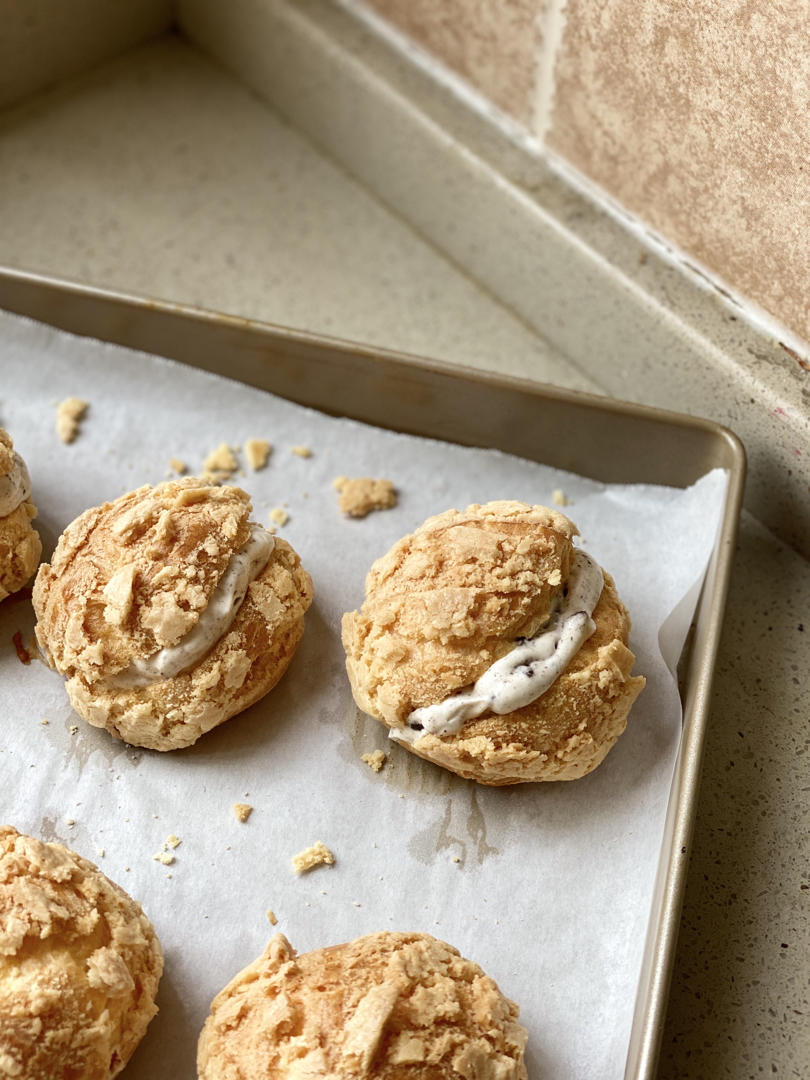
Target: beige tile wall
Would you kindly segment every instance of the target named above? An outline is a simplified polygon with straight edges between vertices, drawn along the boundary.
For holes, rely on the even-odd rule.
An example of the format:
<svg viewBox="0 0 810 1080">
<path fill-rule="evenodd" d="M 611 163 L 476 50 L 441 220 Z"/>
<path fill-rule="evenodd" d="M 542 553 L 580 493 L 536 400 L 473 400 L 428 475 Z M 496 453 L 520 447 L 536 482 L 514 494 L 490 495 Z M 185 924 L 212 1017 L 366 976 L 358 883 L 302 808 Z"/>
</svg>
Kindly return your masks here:
<svg viewBox="0 0 810 1080">
<path fill-rule="evenodd" d="M 0 107 L 13 103 L 66 77 L 83 71 L 97 63 L 164 31 L 172 22 L 172 0 L 0 0 Z"/>
<path fill-rule="evenodd" d="M 542 14 L 546 5 L 543 0 L 387 0 L 369 0 L 369 6 L 460 75 L 505 112 L 528 127 L 532 124 L 535 89 L 536 60 L 541 44 Z"/>
<path fill-rule="evenodd" d="M 522 0 L 500 3 L 495 0 L 367 0 L 367 4 L 456 72 L 624 206 L 734 289 L 807 341 L 810 336 L 810 0 L 600 0 Z M 552 86 L 544 102 L 536 87 L 541 78 Z"/>
</svg>

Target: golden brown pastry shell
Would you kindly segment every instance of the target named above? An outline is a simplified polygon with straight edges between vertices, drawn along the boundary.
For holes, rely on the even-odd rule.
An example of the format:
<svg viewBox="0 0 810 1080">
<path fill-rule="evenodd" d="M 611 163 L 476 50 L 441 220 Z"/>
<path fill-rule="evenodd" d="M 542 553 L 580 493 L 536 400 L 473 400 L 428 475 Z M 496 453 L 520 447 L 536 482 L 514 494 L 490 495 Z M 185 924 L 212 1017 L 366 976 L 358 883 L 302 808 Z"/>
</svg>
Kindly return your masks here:
<svg viewBox="0 0 810 1080">
<path fill-rule="evenodd" d="M 9 514 L 0 519 L 0 601 L 21 589 L 35 573 L 41 557 L 42 547 L 40 537 L 31 523 L 38 513 L 36 507 L 31 499 L 27 499 Z"/>
<path fill-rule="evenodd" d="M 495 662 L 512 649 L 518 636 L 530 636 L 546 622 L 555 596 L 568 575 L 576 526 L 562 515 L 545 507 L 502 501 L 440 514 L 400 541 L 372 567 L 366 582 L 366 600 L 361 610 L 343 616 L 343 635 L 349 679 L 357 705 L 390 728 L 402 727 L 413 709 L 439 702 L 473 683 Z M 502 717 L 491 713 L 465 723 L 459 733 L 441 736 L 428 734 L 405 744 L 411 751 L 462 776 L 489 785 L 575 779 L 597 767 L 624 729 L 631 705 L 644 686 L 644 678 L 631 676 L 634 657 L 627 644 L 631 622 L 608 573 L 593 616 L 597 628 L 559 679 L 537 701 Z"/>
<path fill-rule="evenodd" d="M 41 566 L 33 592 L 39 642 L 54 667 L 66 676 L 70 702 L 81 717 L 134 745 L 165 751 L 190 746 L 204 733 L 255 703 L 281 679 L 303 634 L 304 614 L 313 599 L 312 581 L 292 547 L 279 537 L 264 569 L 251 584 L 231 626 L 200 661 L 186 672 L 142 687 L 121 687 L 114 677 L 133 662 L 181 639 L 196 623 L 232 557 L 250 536 L 250 500 L 241 489 L 212 487 L 192 478 L 140 489 L 104 506 L 86 511 L 64 531 L 51 563 Z"/>
<path fill-rule="evenodd" d="M 60 844 L 47 844 L 19 833 L 10 826 L 0 826 L 0 1074 L 25 1080 L 107 1080 L 120 1074 L 157 1011 L 155 997 L 163 966 L 161 948 L 153 928 L 138 904 L 89 862 Z"/>
<path fill-rule="evenodd" d="M 272 939 L 262 956 L 237 975 L 215 998 L 198 1044 L 198 1080 L 257 1080 L 307 1077 L 334 1080 L 450 1080 L 474 1076 L 480 1080 L 527 1080 L 523 1056 L 527 1033 L 518 1021 L 518 1008 L 477 965 L 461 957 L 456 949 L 426 934 L 381 932 L 341 945 L 298 955 L 280 933 Z"/>
</svg>

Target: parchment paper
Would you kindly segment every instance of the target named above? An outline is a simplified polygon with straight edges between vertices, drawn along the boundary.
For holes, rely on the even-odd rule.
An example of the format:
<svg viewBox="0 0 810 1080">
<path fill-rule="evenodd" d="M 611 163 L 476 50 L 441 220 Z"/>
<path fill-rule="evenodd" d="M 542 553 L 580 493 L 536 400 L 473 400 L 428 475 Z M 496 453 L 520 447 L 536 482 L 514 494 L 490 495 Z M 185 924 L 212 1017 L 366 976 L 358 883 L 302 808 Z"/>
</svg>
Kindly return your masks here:
<svg viewBox="0 0 810 1080">
<path fill-rule="evenodd" d="M 267 469 L 235 479 L 253 495 L 255 518 L 267 524 L 269 508 L 285 504 L 291 518 L 283 530 L 314 578 L 317 596 L 302 644 L 283 682 L 264 700 L 184 751 L 165 754 L 134 749 L 83 723 L 69 708 L 61 678 L 38 661 L 23 667 L 10 641 L 15 630 L 31 638 L 34 619 L 28 599 L 0 605 L 0 819 L 40 838 L 61 841 L 92 860 L 140 901 L 157 928 L 166 957 L 158 1014 L 125 1074 L 128 1080 L 194 1078 L 196 1039 L 214 993 L 260 952 L 273 931 L 264 913 L 273 908 L 281 929 L 301 952 L 385 928 L 431 932 L 479 963 L 520 1006 L 530 1037 L 527 1061 L 530 1078 L 614 1080 L 622 1075 L 664 817 L 680 731 L 680 703 L 672 674 L 716 533 L 726 486 L 726 474 L 715 470 L 687 491 L 651 486 L 608 486 L 501 454 L 406 437 L 316 413 L 246 387 L 168 361 L 69 335 L 0 312 L 0 420 L 29 464 L 47 557 L 63 527 L 85 508 L 167 475 L 169 457 L 185 459 L 193 473 L 216 445 L 266 437 L 275 447 Z M 344 675 L 339 616 L 363 602 L 363 578 L 372 561 L 431 514 L 501 497 L 551 505 L 555 488 L 564 490 L 584 545 L 612 574 L 633 619 L 632 646 L 648 685 L 631 713 L 627 731 L 598 771 L 577 782 L 489 789 L 461 780 L 390 743 L 382 726 L 357 712 Z M 341 518 L 332 481 L 338 474 L 387 476 L 400 488 L 399 506 L 360 521 Z M 91 405 L 75 444 L 62 446 L 54 432 L 55 404 L 71 394 Z M 298 878 L 291 872 L 291 856 L 319 839 L 333 849 L 338 862 Z M 169 868 L 152 858 L 170 833 L 182 839 Z M 378 747 L 390 755 L 384 771 L 375 775 L 359 757 Z M 247 824 L 237 823 L 231 805 L 242 800 L 256 808 Z M 313 449 L 309 460 L 290 453 L 300 443 Z M 692 590 L 690 610 L 678 602 Z"/>
</svg>

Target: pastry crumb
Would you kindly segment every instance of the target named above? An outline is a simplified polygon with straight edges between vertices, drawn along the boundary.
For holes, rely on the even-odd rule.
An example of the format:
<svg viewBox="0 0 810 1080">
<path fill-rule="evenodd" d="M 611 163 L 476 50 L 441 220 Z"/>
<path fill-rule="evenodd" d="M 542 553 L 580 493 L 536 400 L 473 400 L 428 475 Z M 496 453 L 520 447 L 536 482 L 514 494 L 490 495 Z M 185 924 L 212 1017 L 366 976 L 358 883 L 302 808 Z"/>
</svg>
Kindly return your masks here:
<svg viewBox="0 0 810 1080">
<path fill-rule="evenodd" d="M 553 500 L 556 505 L 564 507 L 570 505 L 570 501 L 562 489 L 555 489 L 553 492 Z"/>
<path fill-rule="evenodd" d="M 341 476 L 336 478 L 333 484 L 339 494 L 339 508 L 341 512 L 350 517 L 363 518 L 373 511 L 394 508 L 397 504 L 397 493 L 392 481 L 382 478 L 375 479 L 367 477 L 350 478 Z"/>
<path fill-rule="evenodd" d="M 69 817 L 65 819 L 65 824 L 69 827 L 73 827 L 75 824 L 75 819 Z"/>
<path fill-rule="evenodd" d="M 77 734 L 79 729 L 78 725 L 70 725 L 69 730 L 70 734 L 73 735 Z"/>
<path fill-rule="evenodd" d="M 230 446 L 223 442 L 204 459 L 203 466 L 206 471 L 226 480 L 238 467 L 238 462 Z"/>
<path fill-rule="evenodd" d="M 18 631 L 13 634 L 12 639 L 16 652 L 18 658 L 22 664 L 28 666 L 31 662 L 32 657 L 22 642 L 22 635 L 21 631 Z"/>
<path fill-rule="evenodd" d="M 382 769 L 387 759 L 387 755 L 381 750 L 376 751 L 362 755 L 361 760 L 365 763 L 376 773 Z"/>
<path fill-rule="evenodd" d="M 97 857 L 102 858 L 106 857 L 105 856 L 105 849 L 103 848 L 98 848 L 97 851 Z"/>
<path fill-rule="evenodd" d="M 183 460 L 173 457 L 170 458 L 168 463 L 171 470 L 180 475 L 186 474 L 188 466 Z"/>
<path fill-rule="evenodd" d="M 272 449 L 271 445 L 268 441 L 261 439 L 247 439 L 244 445 L 244 451 L 248 464 L 252 470 L 257 471 L 265 467 Z"/>
<path fill-rule="evenodd" d="M 282 507 L 276 507 L 271 510 L 269 516 L 272 522 L 281 527 L 287 524 L 289 520 L 289 514 Z"/>
<path fill-rule="evenodd" d="M 277 917 L 272 909 L 267 909 L 266 916 L 271 925 L 275 926 L 279 922 Z"/>
<path fill-rule="evenodd" d="M 162 850 L 154 855 L 153 859 L 165 866 L 172 865 L 175 861 L 175 856 L 169 852 Z"/>
<path fill-rule="evenodd" d="M 233 810 L 236 817 L 239 822 L 243 823 L 247 822 L 254 808 L 250 804 L 244 803 L 235 803 L 233 806 Z"/>
<path fill-rule="evenodd" d="M 178 847 L 182 842 L 180 838 L 173 834 L 170 834 L 167 838 L 165 842 L 165 846 L 174 849 Z"/>
<path fill-rule="evenodd" d="M 320 841 L 292 857 L 293 869 L 298 875 L 321 865 L 333 865 L 335 861 L 335 855 Z"/>
<path fill-rule="evenodd" d="M 43 718 L 39 721 L 41 725 L 45 726 L 49 725 L 49 721 L 47 718 Z"/>
<path fill-rule="evenodd" d="M 452 857 L 452 862 L 456 863 L 460 863 L 461 860 L 459 856 L 455 855 L 453 856 Z"/>
<path fill-rule="evenodd" d="M 63 443 L 69 444 L 76 438 L 79 428 L 79 423 L 83 418 L 88 408 L 88 402 L 76 397 L 68 397 L 57 406 L 56 428 L 58 436 Z"/>
<path fill-rule="evenodd" d="M 292 454 L 304 459 L 312 457 L 312 451 L 307 445 L 297 445 L 290 448 Z"/>
</svg>

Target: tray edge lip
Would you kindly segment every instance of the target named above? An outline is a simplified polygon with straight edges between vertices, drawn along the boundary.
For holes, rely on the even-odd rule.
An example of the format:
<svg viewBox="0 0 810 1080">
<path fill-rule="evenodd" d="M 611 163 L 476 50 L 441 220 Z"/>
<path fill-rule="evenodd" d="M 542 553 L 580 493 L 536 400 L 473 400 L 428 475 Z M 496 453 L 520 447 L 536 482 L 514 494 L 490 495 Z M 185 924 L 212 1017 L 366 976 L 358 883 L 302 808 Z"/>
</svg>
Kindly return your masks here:
<svg viewBox="0 0 810 1080">
<path fill-rule="evenodd" d="M 698 430 L 717 437 L 727 445 L 732 459 L 731 474 L 740 469 L 745 470 L 746 453 L 742 442 L 732 429 L 708 418 L 581 390 L 564 388 L 539 380 L 485 371 L 464 365 L 345 338 L 318 333 L 180 302 L 92 284 L 0 263 L 0 281 L 47 289 L 55 293 L 124 304 L 144 312 L 150 311 L 186 318 L 202 324 L 223 325 L 256 332 L 268 338 L 283 339 L 326 348 L 347 354 L 358 354 L 370 361 L 384 360 L 449 377 L 459 377 L 476 382 L 506 387 L 534 396 L 548 397 L 580 406 L 633 415 L 674 426 Z"/>
</svg>

